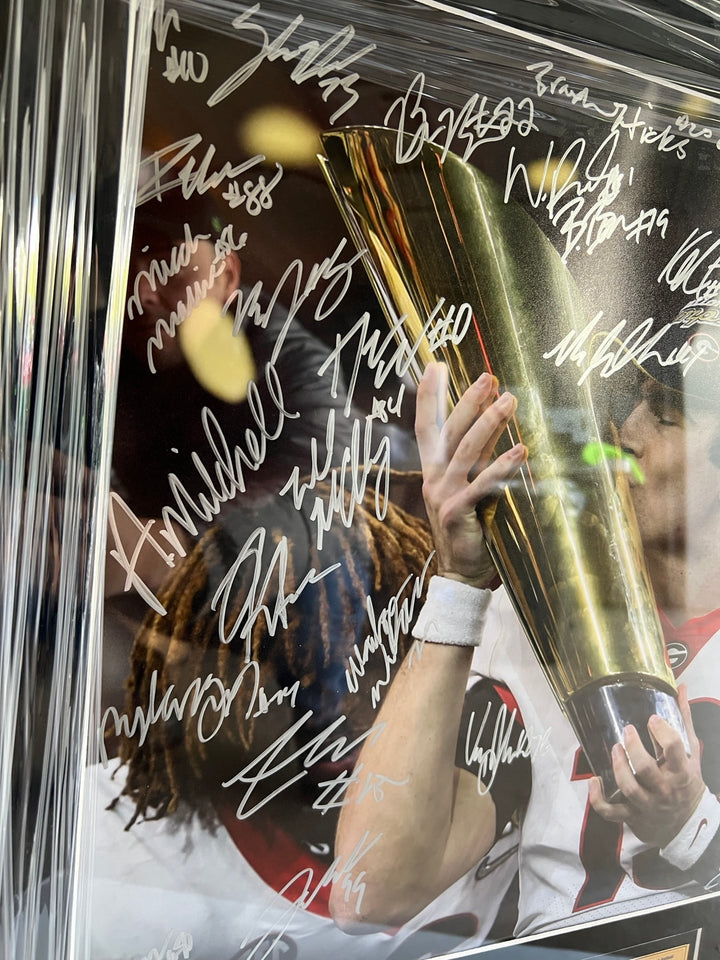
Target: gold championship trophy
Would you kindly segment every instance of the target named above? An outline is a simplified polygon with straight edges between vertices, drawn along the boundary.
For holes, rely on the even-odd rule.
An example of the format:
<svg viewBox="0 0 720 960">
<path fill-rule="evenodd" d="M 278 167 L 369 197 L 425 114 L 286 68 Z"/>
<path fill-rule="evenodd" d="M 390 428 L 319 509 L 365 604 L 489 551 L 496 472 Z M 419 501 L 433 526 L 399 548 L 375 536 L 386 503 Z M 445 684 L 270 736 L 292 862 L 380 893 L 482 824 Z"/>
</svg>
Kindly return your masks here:
<svg viewBox="0 0 720 960">
<path fill-rule="evenodd" d="M 578 292 L 558 253 L 520 205 L 505 202 L 497 185 L 459 157 L 426 143 L 413 161 L 396 162 L 396 130 L 360 126 L 325 133 L 323 171 L 356 245 L 366 251 L 364 263 L 389 319 L 416 357 L 418 375 L 431 359 L 447 363 L 452 403 L 486 369 L 518 397 L 517 415 L 498 445 L 501 452 L 521 440 L 529 449 L 528 463 L 499 499 L 480 512 L 488 547 L 553 691 L 582 744 L 594 773 L 602 778 L 606 797 L 618 796 L 611 763 L 611 746 L 623 742 L 623 727 L 634 723 L 648 751 L 658 754 L 646 728 L 650 715 L 659 714 L 685 735 L 629 495 L 625 460 L 608 438 L 588 381 L 578 385 L 581 372 L 573 361 L 557 365 L 543 355 L 566 336 L 587 326 Z M 573 414 L 567 432 L 552 426 L 557 412 Z"/>
</svg>

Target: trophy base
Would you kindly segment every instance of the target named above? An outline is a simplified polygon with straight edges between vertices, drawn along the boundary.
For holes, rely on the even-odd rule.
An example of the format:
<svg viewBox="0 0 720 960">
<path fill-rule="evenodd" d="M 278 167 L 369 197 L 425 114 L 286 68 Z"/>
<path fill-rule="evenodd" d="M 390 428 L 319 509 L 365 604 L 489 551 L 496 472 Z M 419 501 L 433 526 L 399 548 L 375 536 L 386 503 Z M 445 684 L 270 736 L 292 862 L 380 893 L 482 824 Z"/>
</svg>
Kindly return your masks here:
<svg viewBox="0 0 720 960">
<path fill-rule="evenodd" d="M 653 714 L 659 715 L 681 734 L 687 754 L 690 749 L 676 697 L 668 688 L 655 685 L 649 679 L 639 676 L 630 676 L 587 686 L 571 696 L 565 704 L 566 713 L 581 742 L 593 773 L 601 778 L 606 799 L 617 802 L 623 799 L 614 777 L 611 752 L 615 743 L 623 744 L 623 730 L 629 723 L 635 727 L 646 750 L 658 760 L 662 752 L 649 733 L 646 723 Z"/>
</svg>

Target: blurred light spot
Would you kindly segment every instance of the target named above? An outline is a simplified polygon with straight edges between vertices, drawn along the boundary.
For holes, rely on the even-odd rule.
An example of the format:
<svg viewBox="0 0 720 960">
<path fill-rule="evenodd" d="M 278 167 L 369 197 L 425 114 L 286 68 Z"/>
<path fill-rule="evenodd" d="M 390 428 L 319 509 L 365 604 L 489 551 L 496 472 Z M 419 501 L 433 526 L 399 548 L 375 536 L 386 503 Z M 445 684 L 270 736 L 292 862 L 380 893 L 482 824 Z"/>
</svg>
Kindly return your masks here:
<svg viewBox="0 0 720 960">
<path fill-rule="evenodd" d="M 709 106 L 707 98 L 697 94 L 688 93 L 683 98 L 681 102 L 681 108 L 677 113 L 684 113 L 688 115 L 691 121 L 698 123 L 708 123 L 707 117 Z"/>
<path fill-rule="evenodd" d="M 228 403 L 238 403 L 246 399 L 250 381 L 256 377 L 256 369 L 250 345 L 243 330 L 236 337 L 233 333 L 233 317 L 222 315 L 222 304 L 209 297 L 199 303 L 178 328 L 179 343 L 188 365 L 199 383 L 212 395 Z"/>
<path fill-rule="evenodd" d="M 576 181 L 577 177 L 573 176 L 574 164 L 568 161 L 561 162 L 552 159 L 548 163 L 545 157 L 532 162 L 527 166 L 530 188 L 538 192 L 542 186 L 548 192 L 552 185 L 554 176 L 557 170 L 556 185 L 561 188 L 565 183 Z"/>
<path fill-rule="evenodd" d="M 311 121 L 298 112 L 282 105 L 270 105 L 258 109 L 250 114 L 239 124 L 237 134 L 240 145 L 250 154 L 263 154 L 272 162 L 279 162 L 282 166 L 293 167 L 316 165 L 316 155 L 321 148 L 319 137 L 319 128 Z"/>
</svg>

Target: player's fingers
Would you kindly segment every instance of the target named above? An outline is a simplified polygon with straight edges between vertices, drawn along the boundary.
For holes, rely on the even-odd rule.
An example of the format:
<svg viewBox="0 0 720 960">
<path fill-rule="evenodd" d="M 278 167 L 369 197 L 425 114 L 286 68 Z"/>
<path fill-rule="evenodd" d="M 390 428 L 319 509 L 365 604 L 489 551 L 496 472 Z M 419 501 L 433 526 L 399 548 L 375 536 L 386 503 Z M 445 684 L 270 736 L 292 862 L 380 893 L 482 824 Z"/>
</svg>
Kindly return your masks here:
<svg viewBox="0 0 720 960">
<path fill-rule="evenodd" d="M 658 788 L 664 775 L 656 758 L 655 752 L 651 753 L 646 748 L 636 728 L 632 725 L 628 725 L 625 729 L 624 734 L 625 754 L 628 759 L 636 781 L 647 790 L 653 790 Z M 661 755 L 663 747 L 658 743 Z"/>
<path fill-rule="evenodd" d="M 631 818 L 632 812 L 629 805 L 621 802 L 615 803 L 611 803 L 605 799 L 600 778 L 594 777 L 589 781 L 588 790 L 589 799 L 592 806 L 595 811 L 606 820 L 614 822 L 623 822 Z"/>
<path fill-rule="evenodd" d="M 483 500 L 500 496 L 504 489 L 523 463 L 527 458 L 527 448 L 522 444 L 517 444 L 497 458 L 479 474 L 472 481 L 460 495 L 460 502 L 465 509 L 473 508 Z"/>
<path fill-rule="evenodd" d="M 613 771 L 617 785 L 630 804 L 641 803 L 647 799 L 647 793 L 646 786 L 653 776 L 649 765 L 641 755 L 634 740 L 639 739 L 634 727 L 629 726 L 625 728 L 625 746 L 616 743 L 613 747 L 612 752 Z M 645 754 L 648 760 L 652 762 L 657 775 L 657 765 L 640 744 L 640 748 Z"/>
<path fill-rule="evenodd" d="M 490 431 L 486 438 L 485 444 L 481 451 L 480 456 L 471 469 L 471 477 L 484 469 L 491 461 L 494 455 L 496 445 L 501 435 L 505 432 L 517 409 L 517 400 L 513 395 L 506 392 L 497 398 L 493 406 L 499 403 L 498 409 L 491 409 L 492 418 L 489 427 Z"/>
<path fill-rule="evenodd" d="M 466 480 L 471 472 L 478 473 L 485 469 L 490 462 L 495 445 L 515 411 L 517 403 L 513 395 L 505 393 L 487 407 L 461 439 L 448 465 L 447 474 L 449 481 L 455 482 L 462 478 Z"/>
<path fill-rule="evenodd" d="M 443 428 L 443 435 L 448 460 L 453 456 L 463 438 L 476 421 L 497 395 L 498 380 L 488 373 L 484 373 L 467 388 L 454 408 L 450 413 Z"/>
<path fill-rule="evenodd" d="M 656 764 L 666 765 L 668 772 L 678 773 L 683 771 L 687 763 L 687 757 L 681 735 L 661 717 L 653 715 L 648 722 L 648 729 L 660 749 L 660 757 Z"/>
<path fill-rule="evenodd" d="M 418 385 L 416 399 L 415 431 L 424 479 L 432 480 L 443 473 L 447 461 L 444 442 L 441 438 L 441 431 L 446 419 L 447 405 L 447 369 L 444 364 L 432 363 L 428 364 Z"/>
</svg>

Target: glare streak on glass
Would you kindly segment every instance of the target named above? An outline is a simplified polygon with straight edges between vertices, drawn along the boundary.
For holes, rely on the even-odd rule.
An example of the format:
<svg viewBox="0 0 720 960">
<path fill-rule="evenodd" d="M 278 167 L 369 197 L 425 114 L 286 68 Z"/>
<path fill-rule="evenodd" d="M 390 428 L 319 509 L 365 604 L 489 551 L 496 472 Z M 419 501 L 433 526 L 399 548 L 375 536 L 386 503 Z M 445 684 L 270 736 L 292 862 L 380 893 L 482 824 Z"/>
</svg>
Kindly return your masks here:
<svg viewBox="0 0 720 960">
<path fill-rule="evenodd" d="M 139 132 L 152 4 L 131 4 L 123 29 L 103 35 L 104 17 L 118 17 L 118 10 L 97 0 L 18 0 L 10 3 L 4 30 L 3 81 L 0 93 L 0 289 L 2 293 L 0 423 L 0 625 L 0 955 L 7 960 L 45 957 L 56 960 L 87 955 L 83 924 L 73 922 L 86 908 L 88 866 L 79 843 L 80 792 L 93 721 L 102 591 L 102 551 L 110 437 L 97 427 L 107 424 L 118 359 L 102 355 L 110 270 L 98 255 L 101 222 L 110 222 L 121 252 L 127 249 L 133 203 Z M 116 205 L 111 221 L 99 221 L 98 197 L 101 177 L 112 182 L 112 171 L 103 168 L 100 135 L 103 85 L 113 58 L 125 63 L 124 135 Z M 107 349 L 119 349 L 117 332 Z M 122 277 L 123 273 L 119 259 L 112 269 Z"/>
<path fill-rule="evenodd" d="M 97 758 L 105 532 L 115 400 L 147 68 L 154 9 L 154 0 L 8 0 L 0 110 L 0 628 L 0 960 L 80 960 L 89 956 L 91 862 L 94 834 L 92 797 Z M 617 71 L 605 71 L 613 43 L 571 39 L 547 26 L 530 34 L 528 23 L 505 12 L 496 30 L 486 28 L 506 0 L 393 0 L 262 0 L 255 18 L 276 36 L 303 9 L 288 57 L 290 64 L 304 42 L 322 44 L 343 24 L 353 24 L 355 51 L 368 46 L 362 65 L 363 84 L 381 84 L 392 100 L 426 71 L 427 100 L 465 107 L 486 92 L 491 103 L 510 95 L 531 96 L 542 82 L 529 65 L 552 55 L 556 70 L 579 88 L 588 86 L 604 108 L 617 96 Z M 702 108 L 710 114 L 720 101 L 718 77 L 701 73 L 718 53 L 713 33 L 696 23 L 659 19 L 650 0 L 563 0 L 564 6 L 608 21 L 619 36 L 624 31 L 683 54 L 685 66 L 653 61 L 652 54 L 616 50 L 619 72 L 645 79 L 656 69 L 660 97 L 694 85 L 710 94 Z M 220 0 L 157 0 L 155 47 L 162 53 L 170 26 L 179 32 L 179 16 L 232 37 L 238 10 L 253 4 Z M 112 176 L 110 209 L 102 210 L 104 86 L 112 58 L 124 94 L 116 105 L 120 149 Z M 548 133 L 583 114 L 582 97 L 545 106 Z M 508 533 L 518 553 L 529 526 L 511 501 Z M 502 280 L 509 271 L 488 220 L 486 229 L 494 270 Z M 685 6 L 711 17 L 717 14 L 708 2 L 685 0 Z M 645 83 L 628 90 L 628 109 L 642 101 Z M 103 267 L 99 246 L 113 247 L 112 269 Z M 576 508 L 571 498 L 559 501 L 558 513 L 566 517 Z M 569 541 L 582 572 L 582 537 Z M 618 549 L 629 568 L 637 559 L 621 540 Z M 385 295 L 391 326 L 402 311 Z M 615 473 L 607 468 L 601 481 L 614 492 Z M 665 100 L 652 116 L 673 119 Z M 622 506 L 614 498 L 609 506 L 614 523 Z M 122 10 L 123 30 L 107 29 Z M 528 473 L 520 480 L 528 492 L 536 477 Z M 596 449 L 602 449 L 599 429 L 590 432 Z M 533 383 L 532 372 L 524 372 L 517 383 Z M 713 117 L 707 122 L 717 140 L 718 126 Z M 528 564 L 538 570 L 541 561 L 532 554 Z M 305 910 L 302 898 L 290 907 Z"/>
<path fill-rule="evenodd" d="M 123 148 L 120 158 L 113 244 L 115 254 L 112 274 L 109 281 L 107 315 L 101 358 L 105 391 L 97 400 L 96 427 L 106 443 L 95 464 L 99 505 L 98 516 L 107 516 L 110 481 L 110 453 L 115 415 L 115 385 L 117 381 L 130 245 L 132 231 L 127 211 L 133 210 L 136 191 L 154 4 L 151 0 L 133 0 L 128 9 L 127 45 L 120 137 Z M 78 712 L 78 729 L 82 731 L 82 757 L 94 759 L 98 754 L 99 684 L 102 654 L 102 576 L 93 580 L 92 604 L 84 623 L 87 658 L 85 695 Z M 89 907 L 93 828 L 89 805 L 80 803 L 75 826 L 83 841 L 74 864 L 72 899 L 74 910 L 70 923 L 68 955 L 76 960 L 89 956 Z M 89 533 L 88 558 L 93 569 L 102 571 L 105 558 L 105 524 L 99 524 Z M 84 787 L 83 797 L 91 796 L 95 767 L 84 765 L 77 789 Z M 95 384 L 94 388 L 99 394 L 103 384 Z"/>
<path fill-rule="evenodd" d="M 692 10 L 717 21 L 717 9 L 699 0 L 683 0 L 688 10 L 688 20 L 660 15 L 652 2 L 638 3 L 627 0 L 567 0 L 557 12 L 554 28 L 522 19 L 500 0 L 439 2 L 435 0 L 405 0 L 392 23 L 383 2 L 357 4 L 357 0 L 318 0 L 303 7 L 304 21 L 293 34 L 300 42 L 318 36 L 319 31 L 333 32 L 332 23 L 351 22 L 362 40 L 379 42 L 378 50 L 363 57 L 363 78 L 375 79 L 392 88 L 396 80 L 398 89 L 406 83 L 406 73 L 389 65 L 403 63 L 411 71 L 426 71 L 429 60 L 439 63 L 452 57 L 453 69 L 442 76 L 442 88 L 437 91 L 445 103 L 464 96 L 477 85 L 477 70 L 483 64 L 483 89 L 502 97 L 524 72 L 527 63 L 547 57 L 548 48 L 542 40 L 559 35 L 568 6 L 587 18 L 588 37 L 593 33 L 590 22 L 608 27 L 604 43 L 595 36 L 585 44 L 575 35 L 563 53 L 556 41 L 555 63 L 569 78 L 578 72 L 577 57 L 567 52 L 571 47 L 599 60 L 607 58 L 617 65 L 623 63 L 651 74 L 660 72 L 658 60 L 664 51 L 661 75 L 665 81 L 688 83 L 688 67 L 697 71 L 692 78 L 693 89 L 706 91 L 711 96 L 720 97 L 716 68 L 719 54 L 716 29 L 692 21 Z M 185 21 L 229 34 L 238 11 L 235 0 L 213 0 L 199 4 L 194 0 L 178 0 L 172 5 Z M 298 13 L 297 0 L 274 0 L 272 6 L 263 3 L 255 18 L 272 29 L 293 19 Z M 653 51 L 643 54 L 636 48 L 628 55 L 615 44 L 619 34 L 629 34 L 646 39 L 653 33 Z M 593 76 L 594 90 L 603 89 L 607 78 Z M 679 69 L 672 56 L 680 54 L 687 67 Z M 403 27 L 412 18 L 412 39 L 408 38 Z M 495 26 L 490 33 L 471 21 Z M 523 54 L 518 56 L 518 38 L 522 34 Z"/>
</svg>

